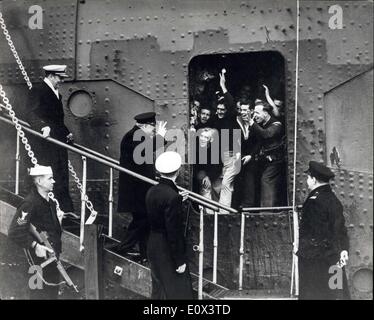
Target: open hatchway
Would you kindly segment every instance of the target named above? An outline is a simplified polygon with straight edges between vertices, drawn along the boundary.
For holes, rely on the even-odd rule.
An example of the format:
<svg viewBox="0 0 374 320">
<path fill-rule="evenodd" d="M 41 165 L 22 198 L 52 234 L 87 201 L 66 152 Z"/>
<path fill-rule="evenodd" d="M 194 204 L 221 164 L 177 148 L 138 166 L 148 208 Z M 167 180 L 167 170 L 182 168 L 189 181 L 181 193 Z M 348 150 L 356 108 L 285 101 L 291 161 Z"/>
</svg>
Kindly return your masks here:
<svg viewBox="0 0 374 320">
<path fill-rule="evenodd" d="M 280 210 L 273 212 L 268 208 L 260 211 L 260 195 L 257 191 L 255 203 L 250 206 L 258 208 L 253 212 L 248 208 L 246 215 L 218 216 L 218 236 L 216 240 L 218 244 L 218 250 L 217 282 L 232 289 L 240 287 L 242 294 L 247 290 L 246 296 L 288 295 L 291 281 L 293 232 L 292 227 L 292 218 L 288 210 Z M 265 86 L 269 89 L 270 99 L 279 106 L 277 118 L 284 127 L 284 156 L 282 180 L 278 188 L 282 190 L 281 201 L 276 205 L 287 206 L 292 193 L 292 184 L 287 185 L 287 181 L 292 181 L 288 177 L 287 147 L 288 143 L 287 112 L 285 90 L 285 60 L 280 53 L 271 50 L 263 52 L 208 54 L 194 57 L 189 64 L 189 95 L 190 103 L 191 127 L 198 128 L 201 121 L 201 113 L 208 109 L 211 118 L 215 116 L 220 99 L 223 94 L 220 85 L 220 75 L 224 74 L 228 92 L 232 95 L 238 118 L 240 115 L 240 104 L 249 104 L 250 109 L 254 109 L 255 105 L 268 102 Z M 214 226 L 216 222 L 214 216 L 207 216 L 205 224 L 205 233 L 206 241 L 204 266 L 206 274 L 213 273 L 214 249 Z M 240 173 L 235 178 L 233 189 L 232 207 L 240 211 L 242 207 L 246 207 L 243 201 L 247 195 L 243 193 L 245 181 Z M 193 190 L 198 193 L 202 193 L 201 187 L 198 182 L 199 174 L 197 165 L 191 165 L 193 172 Z M 219 201 L 219 186 L 214 191 L 210 195 L 214 200 Z M 242 259 L 243 267 L 238 266 L 238 262 Z M 260 183 L 257 179 L 256 184 Z"/>
</svg>

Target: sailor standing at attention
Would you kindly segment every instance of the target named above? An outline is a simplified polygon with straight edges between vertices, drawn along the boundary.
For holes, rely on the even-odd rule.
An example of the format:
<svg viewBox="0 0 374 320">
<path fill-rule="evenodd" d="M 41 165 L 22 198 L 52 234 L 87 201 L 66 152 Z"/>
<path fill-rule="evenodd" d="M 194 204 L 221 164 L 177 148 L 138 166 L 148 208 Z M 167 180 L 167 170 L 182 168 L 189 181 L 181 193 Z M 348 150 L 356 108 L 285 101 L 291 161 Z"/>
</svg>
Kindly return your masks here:
<svg viewBox="0 0 374 320">
<path fill-rule="evenodd" d="M 146 196 L 146 205 L 150 227 L 150 232 L 147 249 L 148 257 L 150 263 L 152 282 L 152 299 L 192 299 L 193 295 L 191 279 L 188 266 L 186 253 L 182 219 L 182 201 L 187 200 L 187 192 L 179 193 L 175 182 L 181 166 L 182 160 L 179 154 L 170 150 L 161 154 L 156 160 L 155 166 L 157 171 L 162 175 L 159 184 L 151 187 Z"/>
<path fill-rule="evenodd" d="M 58 258 L 62 250 L 61 233 L 62 235 L 61 223 L 63 216 L 63 212 L 57 212 L 55 203 L 49 198 L 48 193 L 52 191 L 55 183 L 54 177 L 51 167 L 37 165 L 31 169 L 29 174 L 33 181 L 34 186 L 18 208 L 11 223 L 8 234 L 10 239 L 23 248 L 30 251 L 32 261 L 35 265 L 39 265 L 47 259 L 47 254 L 54 252 Z M 43 279 L 46 281 L 41 288 L 33 288 L 28 284 L 30 299 L 57 299 L 58 295 L 60 274 L 54 261 L 43 268 L 42 273 Z M 52 246 L 53 250 L 47 247 L 37 235 L 42 232 L 46 232 L 48 236 L 48 240 Z"/>
</svg>

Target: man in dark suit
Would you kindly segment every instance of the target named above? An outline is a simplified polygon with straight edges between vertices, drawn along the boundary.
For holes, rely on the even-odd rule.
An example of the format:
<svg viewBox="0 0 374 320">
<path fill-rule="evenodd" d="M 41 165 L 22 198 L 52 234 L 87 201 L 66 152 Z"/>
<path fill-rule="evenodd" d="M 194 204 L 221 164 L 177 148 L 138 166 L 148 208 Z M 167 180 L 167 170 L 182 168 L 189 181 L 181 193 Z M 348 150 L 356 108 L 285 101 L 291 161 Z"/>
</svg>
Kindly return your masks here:
<svg viewBox="0 0 374 320">
<path fill-rule="evenodd" d="M 146 204 L 150 228 L 150 233 L 147 250 L 150 263 L 152 282 L 152 299 L 192 299 L 193 295 L 191 279 L 187 262 L 182 219 L 182 201 L 187 199 L 187 193 L 185 192 L 180 195 L 175 184 L 181 166 L 182 160 L 179 154 L 171 150 L 160 155 L 157 159 L 155 165 L 157 170 L 162 175 L 159 184 L 151 187 L 146 196 Z"/>
<path fill-rule="evenodd" d="M 155 179 L 154 156 L 154 152 L 160 147 L 164 145 L 164 137 L 166 133 L 166 122 L 160 122 L 156 128 L 155 112 L 148 112 L 135 116 L 136 123 L 132 129 L 125 134 L 121 142 L 120 159 L 120 166 L 151 179 Z M 145 196 L 151 185 L 148 183 L 122 172 L 119 173 L 118 204 L 117 212 L 130 212 L 132 215 L 132 220 L 128 227 L 125 238 L 116 249 L 123 254 L 138 256 L 139 254 L 135 249 L 136 244 L 138 244 L 141 258 L 146 259 L 146 241 L 149 231 L 145 203 Z"/>
<path fill-rule="evenodd" d="M 42 83 L 34 86 L 30 92 L 28 103 L 30 110 L 27 114 L 26 119 L 34 130 L 41 131 L 44 137 L 51 137 L 65 143 L 71 143 L 73 140 L 73 135 L 64 124 L 64 114 L 61 96 L 58 91 L 59 86 L 63 79 L 68 76 L 66 73 L 66 65 L 49 65 L 42 68 L 45 70 L 45 77 Z M 33 139 L 32 147 L 39 164 L 51 166 L 54 173 L 54 178 L 56 182 L 54 194 L 60 204 L 61 209 L 65 212 L 74 212 L 74 207 L 69 192 L 68 150 L 49 142 L 38 139 Z"/>
<path fill-rule="evenodd" d="M 311 300 L 349 299 L 349 294 L 344 266 L 348 259 L 349 241 L 345 224 L 342 205 L 332 190 L 329 184 L 329 180 L 334 177 L 334 173 L 327 167 L 323 164 L 314 161 L 310 161 L 308 171 L 307 184 L 310 192 L 303 206 L 299 238 L 299 248 L 297 254 L 299 258 L 299 299 L 306 300 L 313 299 Z"/>
<path fill-rule="evenodd" d="M 8 234 L 9 238 L 23 248 L 29 250 L 34 265 L 40 265 L 45 259 L 48 253 L 55 252 L 57 259 L 61 252 L 61 235 L 62 231 L 61 226 L 62 215 L 56 211 L 56 204 L 49 198 L 48 193 L 52 191 L 55 183 L 51 167 L 40 166 L 36 166 L 30 170 L 30 175 L 33 180 L 34 186 L 18 208 L 16 213 L 11 223 Z M 58 299 L 59 282 L 60 276 L 54 261 L 43 268 L 41 272 L 46 283 L 40 283 L 41 288 L 37 286 L 33 287 L 29 284 L 34 282 L 30 280 L 27 286 L 29 290 L 30 299 Z M 36 235 L 36 233 L 31 231 L 31 226 L 35 227 L 38 233 L 45 231 L 48 235 L 48 239 L 53 249 L 53 251 L 44 245 Z"/>
<path fill-rule="evenodd" d="M 240 174 L 238 175 L 235 187 L 235 191 L 239 200 L 240 206 L 244 208 L 258 206 L 258 188 L 256 184 L 257 162 L 254 158 L 254 156 L 258 151 L 258 147 L 259 147 L 256 136 L 253 130 L 250 126 L 249 123 L 252 111 L 248 100 L 242 100 L 240 107 L 240 116 L 238 116 L 236 120 L 241 130 L 241 149 L 242 165 Z"/>
</svg>

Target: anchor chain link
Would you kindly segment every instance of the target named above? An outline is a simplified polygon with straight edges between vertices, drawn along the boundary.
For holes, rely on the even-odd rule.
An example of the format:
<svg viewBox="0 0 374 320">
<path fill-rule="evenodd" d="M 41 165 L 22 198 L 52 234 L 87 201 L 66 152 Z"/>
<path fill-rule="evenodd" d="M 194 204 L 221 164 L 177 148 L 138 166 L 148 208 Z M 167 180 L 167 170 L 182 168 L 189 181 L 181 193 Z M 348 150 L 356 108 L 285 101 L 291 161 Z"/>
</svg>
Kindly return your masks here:
<svg viewBox="0 0 374 320">
<path fill-rule="evenodd" d="M 3 31 L 3 33 L 7 41 L 9 46 L 12 53 L 25 80 L 30 90 L 31 90 L 32 86 L 32 84 L 25 69 L 14 45 L 10 35 L 8 31 L 4 20 L 2 16 L 2 14 L 0 11 L 0 25 Z"/>
<path fill-rule="evenodd" d="M 83 194 L 83 187 L 78 176 L 73 167 L 69 159 L 68 161 L 68 168 L 76 184 L 78 189 L 80 190 L 81 194 Z M 95 211 L 92 203 L 89 199 L 87 195 L 88 194 L 84 194 L 84 200 L 87 208 L 91 213 L 91 215 L 97 215 L 97 211 L 96 210 Z"/>
</svg>

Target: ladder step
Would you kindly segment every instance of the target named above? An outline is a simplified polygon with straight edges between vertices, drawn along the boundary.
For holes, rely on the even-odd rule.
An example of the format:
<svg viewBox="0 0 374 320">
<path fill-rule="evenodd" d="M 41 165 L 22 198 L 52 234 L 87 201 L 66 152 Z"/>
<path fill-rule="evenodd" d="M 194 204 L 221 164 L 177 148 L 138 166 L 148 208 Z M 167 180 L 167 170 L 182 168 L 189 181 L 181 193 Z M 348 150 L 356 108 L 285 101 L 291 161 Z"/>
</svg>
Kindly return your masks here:
<svg viewBox="0 0 374 320">
<path fill-rule="evenodd" d="M 209 296 L 215 299 L 219 299 L 225 295 L 227 293 L 228 289 L 225 289 L 217 288 L 211 291 L 206 293 Z"/>
<path fill-rule="evenodd" d="M 193 289 L 197 291 L 198 289 L 199 282 L 198 279 L 194 281 L 193 281 L 192 285 Z M 209 280 L 205 279 L 203 279 L 203 290 L 204 288 L 205 287 L 211 283 Z"/>
<path fill-rule="evenodd" d="M 224 294 L 220 296 L 220 299 L 246 300 L 298 300 L 296 299 L 298 298 L 292 297 L 287 293 L 285 292 L 281 292 L 277 290 L 229 290 L 224 293 Z"/>
</svg>

